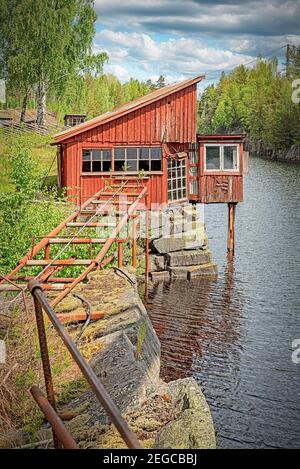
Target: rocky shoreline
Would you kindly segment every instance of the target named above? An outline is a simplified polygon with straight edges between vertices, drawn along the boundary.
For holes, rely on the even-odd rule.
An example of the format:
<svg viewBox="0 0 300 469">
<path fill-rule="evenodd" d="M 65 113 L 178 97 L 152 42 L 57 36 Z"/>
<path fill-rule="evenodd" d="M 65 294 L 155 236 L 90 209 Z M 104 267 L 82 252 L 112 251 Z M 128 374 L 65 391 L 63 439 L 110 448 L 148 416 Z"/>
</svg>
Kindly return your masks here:
<svg viewBox="0 0 300 469">
<path fill-rule="evenodd" d="M 135 275 L 127 271 L 125 275 L 117 269 L 90 273 L 87 283 L 80 284 L 59 305 L 57 312 L 74 314 L 86 306 L 79 298 L 83 298 L 91 304 L 94 309 L 103 312 L 103 318 L 93 322 L 78 337 L 79 327 L 75 325 L 72 334 L 77 340 L 77 347 L 89 362 L 118 407 L 144 448 L 215 448 L 216 444 L 214 427 L 209 407 L 197 383 L 193 378 L 183 379 L 167 383 L 160 378 L 160 344 L 143 303 L 138 293 Z M 65 423 L 73 435 L 80 448 L 125 448 L 125 444 L 114 427 L 109 421 L 103 409 L 90 390 L 86 388 L 68 402 L 58 408 L 60 412 L 70 412 L 76 415 L 71 421 Z M 31 436 L 22 430 L 11 435 L 2 435 L 0 439 L 0 447 L 14 447 L 30 445 Z M 35 447 L 44 448 L 46 441 L 49 448 L 52 444 L 50 426 L 44 423 L 35 436 Z"/>
<path fill-rule="evenodd" d="M 300 144 L 295 144 L 288 150 L 276 150 L 269 145 L 264 142 L 260 140 L 259 141 L 255 141 L 248 136 L 245 141 L 244 146 L 245 151 L 249 151 L 250 155 L 254 155 L 261 158 L 281 161 L 292 162 L 300 162 Z"/>
</svg>

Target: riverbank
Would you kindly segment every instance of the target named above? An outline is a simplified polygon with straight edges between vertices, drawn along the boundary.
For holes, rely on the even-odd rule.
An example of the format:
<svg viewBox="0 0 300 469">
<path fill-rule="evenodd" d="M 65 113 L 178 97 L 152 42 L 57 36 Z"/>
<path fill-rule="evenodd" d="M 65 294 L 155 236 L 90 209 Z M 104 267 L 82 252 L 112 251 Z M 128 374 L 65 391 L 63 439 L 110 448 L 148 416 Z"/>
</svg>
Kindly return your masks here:
<svg viewBox="0 0 300 469">
<path fill-rule="evenodd" d="M 248 137 L 247 137 L 245 141 L 244 146 L 245 151 L 249 151 L 250 155 L 253 155 L 264 159 L 268 159 L 281 161 L 292 162 L 300 162 L 300 143 L 292 145 L 288 150 L 276 150 L 269 145 L 260 140 L 257 141 Z"/>
<path fill-rule="evenodd" d="M 160 344 L 145 308 L 138 294 L 137 283 L 134 275 L 127 272 L 127 276 L 118 271 L 108 270 L 91 273 L 87 283 L 78 285 L 67 298 L 58 305 L 55 312 L 73 315 L 85 310 L 86 305 L 82 298 L 89 302 L 94 309 L 103 313 L 102 319 L 93 322 L 82 332 L 79 324 L 68 325 L 68 331 L 75 341 L 80 351 L 90 364 L 132 429 L 137 435 L 142 446 L 146 448 L 212 448 L 216 446 L 214 429 L 209 407 L 197 383 L 192 378 L 166 383 L 160 377 Z M 77 391 L 57 395 L 59 412 L 77 414 L 67 425 L 81 448 L 125 448 L 124 443 L 94 396 L 78 375 L 77 380 Z M 0 440 L 0 447 L 25 446 L 34 438 L 37 447 L 45 447 L 43 442 L 47 441 L 47 445 L 51 447 L 51 430 L 45 424 L 39 425 L 36 420 L 34 434 L 24 428 L 20 431 L 4 435 Z M 60 379 L 55 362 L 52 357 L 55 387 Z M 72 362 L 66 360 L 63 376 L 68 376 Z M 42 375 L 35 376 L 35 383 L 41 386 L 43 382 Z M 72 388 L 73 378 L 70 382 L 66 380 L 64 389 Z"/>
</svg>

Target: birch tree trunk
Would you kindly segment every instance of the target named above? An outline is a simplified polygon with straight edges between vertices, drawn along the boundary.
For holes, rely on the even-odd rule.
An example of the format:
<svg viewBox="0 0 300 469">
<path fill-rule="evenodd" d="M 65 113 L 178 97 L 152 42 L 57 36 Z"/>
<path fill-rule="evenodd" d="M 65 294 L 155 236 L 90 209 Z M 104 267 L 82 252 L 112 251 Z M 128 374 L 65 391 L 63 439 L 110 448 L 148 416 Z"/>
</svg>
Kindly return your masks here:
<svg viewBox="0 0 300 469">
<path fill-rule="evenodd" d="M 26 122 L 25 121 L 26 114 L 28 99 L 28 95 L 27 92 L 24 96 L 22 104 L 22 108 L 20 118 L 20 123 Z"/>
<path fill-rule="evenodd" d="M 45 126 L 46 122 L 46 85 L 44 81 L 43 81 L 39 84 L 38 91 L 38 102 L 37 117 L 36 121 L 38 126 Z"/>
</svg>

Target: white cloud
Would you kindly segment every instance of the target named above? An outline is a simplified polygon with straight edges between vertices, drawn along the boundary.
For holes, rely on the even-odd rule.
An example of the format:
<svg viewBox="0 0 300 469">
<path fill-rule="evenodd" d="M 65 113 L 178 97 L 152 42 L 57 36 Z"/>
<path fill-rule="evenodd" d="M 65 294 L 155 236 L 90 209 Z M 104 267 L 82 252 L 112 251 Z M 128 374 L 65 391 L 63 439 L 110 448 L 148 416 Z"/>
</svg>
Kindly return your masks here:
<svg viewBox="0 0 300 469">
<path fill-rule="evenodd" d="M 128 76 L 136 76 L 145 80 L 150 76 L 157 77 L 161 74 L 167 77 L 169 82 L 182 78 L 202 73 L 208 73 L 221 68 L 228 69 L 251 60 L 251 56 L 244 54 L 240 54 L 229 51 L 206 46 L 201 40 L 183 37 L 177 38 L 170 38 L 164 41 L 155 41 L 151 36 L 144 33 L 115 32 L 110 30 L 103 30 L 96 35 L 97 50 L 101 44 L 108 53 L 110 57 L 109 66 L 111 71 L 114 68 L 116 74 L 122 79 L 126 78 L 125 68 Z"/>
<path fill-rule="evenodd" d="M 287 43 L 300 44 L 299 26 L 300 22 L 300 1 L 286 0 L 203 0 L 129 0 L 123 2 L 112 0 L 95 0 L 96 11 L 99 15 L 98 27 L 103 29 L 96 35 L 95 48 L 107 51 L 110 57 L 108 68 L 117 70 L 116 66 L 121 66 L 119 77 L 129 76 L 145 79 L 163 74 L 170 82 L 202 72 L 206 73 L 208 78 L 206 82 L 217 78 L 218 74 L 213 72 L 220 69 L 228 70 L 241 63 L 247 63 L 259 55 L 266 56 L 279 55 L 279 63 L 283 62 L 284 51 L 281 47 Z"/>
</svg>

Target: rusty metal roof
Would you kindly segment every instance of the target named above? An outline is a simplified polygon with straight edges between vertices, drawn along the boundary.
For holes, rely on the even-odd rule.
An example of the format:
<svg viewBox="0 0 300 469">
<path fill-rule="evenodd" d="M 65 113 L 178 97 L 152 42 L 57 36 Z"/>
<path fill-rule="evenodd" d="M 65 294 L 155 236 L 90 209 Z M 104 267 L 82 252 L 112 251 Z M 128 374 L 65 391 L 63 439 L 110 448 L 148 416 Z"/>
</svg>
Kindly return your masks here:
<svg viewBox="0 0 300 469">
<path fill-rule="evenodd" d="M 73 127 L 54 136 L 55 143 L 59 143 L 69 138 L 115 119 L 125 115 L 133 111 L 141 108 L 156 101 L 179 91 L 199 82 L 205 78 L 203 74 L 178 83 L 172 84 L 156 90 L 134 100 L 119 106 L 108 112 Z"/>
</svg>

